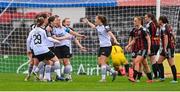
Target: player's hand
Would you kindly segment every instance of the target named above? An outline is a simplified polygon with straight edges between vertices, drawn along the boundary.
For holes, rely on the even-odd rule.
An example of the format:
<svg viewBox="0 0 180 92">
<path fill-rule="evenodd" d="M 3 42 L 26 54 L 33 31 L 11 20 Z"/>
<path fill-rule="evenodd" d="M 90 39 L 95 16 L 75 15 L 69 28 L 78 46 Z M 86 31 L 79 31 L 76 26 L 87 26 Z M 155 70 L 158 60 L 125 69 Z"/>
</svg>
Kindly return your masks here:
<svg viewBox="0 0 180 92">
<path fill-rule="evenodd" d="M 121 44 L 117 41 L 115 41 L 113 42 L 117 45 L 119 45 Z"/>
<path fill-rule="evenodd" d="M 128 53 L 129 51 L 129 46 L 127 46 L 129 45 L 125 46 L 125 49 Z"/>
<path fill-rule="evenodd" d="M 132 51 L 132 47 L 131 46 L 128 48 L 128 52 L 131 52 Z"/>
<path fill-rule="evenodd" d="M 82 22 L 87 23 L 89 22 L 87 18 L 83 18 Z"/>
<path fill-rule="evenodd" d="M 82 47 L 81 46 L 80 51 L 86 52 L 88 50 L 84 47 Z"/>
<path fill-rule="evenodd" d="M 54 43 L 60 43 L 60 40 L 56 40 L 57 39 L 53 40 L 56 42 Z"/>
<path fill-rule="evenodd" d="M 85 35 L 81 35 L 81 39 L 86 39 L 87 37 Z"/>
</svg>

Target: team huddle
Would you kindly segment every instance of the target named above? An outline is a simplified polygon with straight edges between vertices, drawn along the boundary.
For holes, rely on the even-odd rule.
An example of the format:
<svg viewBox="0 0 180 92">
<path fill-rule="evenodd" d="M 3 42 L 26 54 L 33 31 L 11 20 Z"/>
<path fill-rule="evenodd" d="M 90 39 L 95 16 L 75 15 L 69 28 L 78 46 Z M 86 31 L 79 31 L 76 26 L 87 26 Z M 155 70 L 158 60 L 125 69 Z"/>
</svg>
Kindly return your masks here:
<svg viewBox="0 0 180 92">
<path fill-rule="evenodd" d="M 83 18 L 82 22 L 88 24 L 91 28 L 96 30 L 98 34 L 99 45 L 98 58 L 98 64 L 100 68 L 101 72 L 101 78 L 100 82 L 106 82 L 106 78 L 107 72 L 110 72 L 112 76 L 112 81 L 114 81 L 121 70 L 121 66 L 122 64 L 125 68 L 126 75 L 131 82 L 139 82 L 144 70 L 148 78 L 147 83 L 155 82 L 152 80 L 159 78 L 160 82 L 165 80 L 164 73 L 164 68 L 162 62 L 167 59 L 171 68 L 173 76 L 171 83 L 177 83 L 176 68 L 174 62 L 175 37 L 172 27 L 168 22 L 167 18 L 161 15 L 157 21 L 153 14 L 145 14 L 145 22 L 146 26 L 143 28 L 143 19 L 140 17 L 134 17 L 134 28 L 130 31 L 128 44 L 125 48 L 126 52 L 132 53 L 132 62 L 131 67 L 125 56 L 123 49 L 119 45 L 119 43 L 108 25 L 106 17 L 102 15 L 97 15 L 95 18 L 95 24 L 91 23 L 87 18 Z M 71 41 L 75 41 L 81 51 L 87 51 L 87 49 L 81 45 L 79 40 L 86 40 L 86 36 L 78 33 L 74 31 L 74 29 L 70 27 L 70 19 L 66 18 L 61 21 L 60 17 L 57 15 L 50 16 L 50 14 L 42 13 L 44 14 L 38 14 L 35 18 L 35 23 L 31 27 L 32 29 L 29 34 L 27 40 L 27 53 L 30 63 L 28 69 L 28 74 L 25 79 L 25 81 L 28 81 L 31 75 L 34 74 L 37 80 L 46 81 L 51 81 L 55 80 L 56 81 L 60 80 L 72 81 L 72 77 L 71 74 L 73 69 L 70 60 L 72 56 L 72 50 Z M 160 43 L 162 43 L 162 48 L 160 56 L 157 61 L 157 54 L 160 48 Z M 151 72 L 150 66 L 148 65 L 147 58 L 149 56 L 151 62 L 153 75 Z M 109 58 L 111 56 L 114 69 L 112 69 L 109 64 Z M 57 77 L 54 80 L 51 76 L 54 71 Z M 61 71 L 61 67 L 60 63 L 64 65 L 63 74 Z M 131 69 L 132 69 L 133 74 L 129 74 Z"/>
<path fill-rule="evenodd" d="M 36 16 L 36 24 L 32 25 L 32 30 L 29 34 L 28 38 L 27 39 L 27 50 L 30 62 L 29 70 L 28 72 L 28 76 L 24 79 L 27 80 L 31 77 L 30 76 L 32 72 L 36 77 L 38 80 L 51 81 L 52 81 L 51 76 L 51 72 L 55 72 L 57 76 L 56 75 L 56 80 L 71 80 L 71 75 L 72 67 L 70 62 L 70 58 L 72 54 L 71 47 L 71 42 L 73 39 L 78 46 L 79 46 L 82 51 L 83 51 L 87 50 L 81 45 L 76 37 L 76 36 L 82 38 L 80 39 L 84 39 L 86 37 L 83 35 L 81 35 L 71 30 L 73 29 L 69 27 L 69 19 L 67 18 L 63 20 L 63 24 L 62 24 L 60 19 L 59 16 L 55 15 L 54 16 L 50 16 L 47 14 L 41 14 Z M 61 59 L 64 66 L 64 77 L 61 76 L 60 61 Z M 45 59 L 45 62 L 41 62 L 39 61 L 44 61 Z M 39 77 L 38 75 L 39 72 Z"/>
</svg>

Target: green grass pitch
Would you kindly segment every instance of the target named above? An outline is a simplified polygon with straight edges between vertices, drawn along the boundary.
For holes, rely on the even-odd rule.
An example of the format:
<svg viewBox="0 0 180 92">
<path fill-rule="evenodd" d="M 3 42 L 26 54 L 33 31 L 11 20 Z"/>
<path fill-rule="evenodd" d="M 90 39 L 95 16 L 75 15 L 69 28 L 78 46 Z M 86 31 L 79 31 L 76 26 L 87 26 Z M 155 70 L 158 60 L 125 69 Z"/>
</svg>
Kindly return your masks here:
<svg viewBox="0 0 180 92">
<path fill-rule="evenodd" d="M 171 79 L 167 79 L 163 82 L 146 83 L 146 77 L 143 77 L 140 83 L 132 83 L 127 80 L 127 77 L 120 77 L 118 76 L 116 80 L 113 82 L 111 81 L 111 77 L 109 76 L 107 77 L 107 81 L 106 83 L 102 83 L 98 82 L 100 78 L 100 76 L 94 76 L 78 75 L 74 75 L 73 77 L 73 81 L 71 82 L 60 82 L 62 81 L 54 82 L 44 82 L 36 81 L 32 80 L 35 79 L 32 77 L 30 81 L 26 82 L 25 83 L 24 78 L 25 76 L 21 74 L 9 73 L 0 73 L 0 91 L 19 91 L 17 90 L 24 91 L 125 91 L 123 90 L 130 91 L 134 91 L 132 90 L 141 91 L 155 91 L 153 90 L 160 91 L 168 91 L 172 90 L 175 91 L 179 91 L 180 89 L 180 84 L 174 84 L 168 83 L 172 80 Z"/>
</svg>

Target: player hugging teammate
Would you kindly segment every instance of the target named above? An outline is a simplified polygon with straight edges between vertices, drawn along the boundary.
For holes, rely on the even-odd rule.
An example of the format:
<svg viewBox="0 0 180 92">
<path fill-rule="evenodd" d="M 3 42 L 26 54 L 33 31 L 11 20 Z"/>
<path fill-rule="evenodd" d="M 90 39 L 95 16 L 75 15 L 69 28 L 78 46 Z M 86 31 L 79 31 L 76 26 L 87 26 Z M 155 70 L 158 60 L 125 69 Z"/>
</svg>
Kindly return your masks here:
<svg viewBox="0 0 180 92">
<path fill-rule="evenodd" d="M 35 69 L 33 69 L 34 71 L 29 71 L 28 75 L 25 79 L 25 81 L 29 80 L 31 73 L 34 73 L 36 77 L 36 79 L 44 81 L 52 81 L 51 74 L 51 73 L 53 70 L 56 74 L 56 80 L 62 80 L 66 79 L 67 80 L 72 80 L 71 74 L 72 70 L 72 67 L 70 62 L 69 59 L 71 56 L 71 50 L 70 52 L 71 44 L 71 38 L 72 38 L 70 34 L 80 37 L 84 39 L 85 37 L 86 36 L 77 33 L 66 27 L 62 26 L 60 18 L 56 15 L 48 17 L 48 14 L 39 14 L 41 15 L 37 16 L 36 21 L 32 30 L 29 34 L 28 38 L 27 39 L 27 48 L 29 59 L 32 61 L 30 62 L 34 62 L 32 58 L 35 58 L 37 63 L 30 63 L 30 65 L 34 67 L 35 65 Z M 65 66 L 64 70 L 65 78 L 62 77 L 61 74 L 60 65 L 60 60 L 62 59 L 64 67 Z M 78 45 L 81 49 L 85 49 L 79 42 Z M 33 68 L 29 67 L 29 70 L 33 70 L 31 69 Z M 42 17 L 42 15 L 44 15 L 47 17 Z M 37 74 L 37 73 L 39 72 L 39 78 Z M 42 65 L 41 62 L 44 62 Z"/>
</svg>

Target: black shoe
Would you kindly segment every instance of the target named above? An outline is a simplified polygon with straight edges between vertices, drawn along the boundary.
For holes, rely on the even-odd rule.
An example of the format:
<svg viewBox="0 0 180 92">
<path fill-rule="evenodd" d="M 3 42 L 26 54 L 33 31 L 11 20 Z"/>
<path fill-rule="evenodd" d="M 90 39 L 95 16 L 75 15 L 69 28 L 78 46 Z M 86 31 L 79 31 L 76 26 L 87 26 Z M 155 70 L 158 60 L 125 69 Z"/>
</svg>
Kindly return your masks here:
<svg viewBox="0 0 180 92">
<path fill-rule="evenodd" d="M 40 80 L 37 73 L 33 72 L 33 74 L 35 78 L 36 81 Z"/>
<path fill-rule="evenodd" d="M 64 77 L 59 77 L 57 75 L 55 80 L 58 81 L 64 81 L 65 80 Z"/>
<path fill-rule="evenodd" d="M 112 72 L 112 78 L 113 76 L 112 80 L 113 82 L 116 78 L 118 73 L 116 70 L 113 74 Z"/>
</svg>

